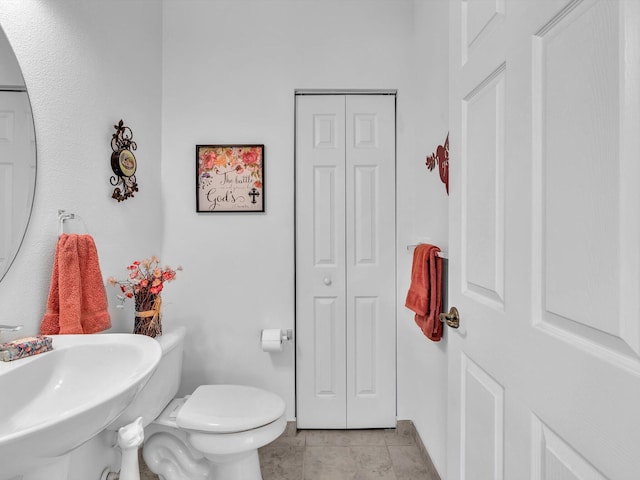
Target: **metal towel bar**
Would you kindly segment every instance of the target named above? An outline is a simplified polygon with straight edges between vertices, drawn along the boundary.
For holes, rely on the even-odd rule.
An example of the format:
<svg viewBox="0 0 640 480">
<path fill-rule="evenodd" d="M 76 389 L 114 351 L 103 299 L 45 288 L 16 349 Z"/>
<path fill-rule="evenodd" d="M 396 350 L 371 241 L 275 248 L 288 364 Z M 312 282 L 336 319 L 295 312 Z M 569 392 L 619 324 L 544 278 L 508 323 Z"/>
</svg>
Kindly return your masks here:
<svg viewBox="0 0 640 480">
<path fill-rule="evenodd" d="M 448 252 L 444 251 L 441 251 L 436 254 L 436 255 L 444 259 L 448 259 L 449 257 Z M 407 245 L 407 250 L 409 251 L 414 249 L 420 244 L 411 244 Z"/>
</svg>

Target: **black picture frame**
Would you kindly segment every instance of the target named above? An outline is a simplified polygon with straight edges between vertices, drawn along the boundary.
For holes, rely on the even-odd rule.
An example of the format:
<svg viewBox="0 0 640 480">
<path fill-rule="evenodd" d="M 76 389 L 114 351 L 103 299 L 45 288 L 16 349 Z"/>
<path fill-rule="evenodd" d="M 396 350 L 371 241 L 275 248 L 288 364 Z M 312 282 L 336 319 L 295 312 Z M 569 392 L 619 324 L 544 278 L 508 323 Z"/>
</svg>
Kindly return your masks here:
<svg viewBox="0 0 640 480">
<path fill-rule="evenodd" d="M 264 168 L 265 158 L 265 146 L 261 144 L 211 144 L 207 145 L 196 145 L 196 213 L 240 213 L 265 212 Z"/>
</svg>

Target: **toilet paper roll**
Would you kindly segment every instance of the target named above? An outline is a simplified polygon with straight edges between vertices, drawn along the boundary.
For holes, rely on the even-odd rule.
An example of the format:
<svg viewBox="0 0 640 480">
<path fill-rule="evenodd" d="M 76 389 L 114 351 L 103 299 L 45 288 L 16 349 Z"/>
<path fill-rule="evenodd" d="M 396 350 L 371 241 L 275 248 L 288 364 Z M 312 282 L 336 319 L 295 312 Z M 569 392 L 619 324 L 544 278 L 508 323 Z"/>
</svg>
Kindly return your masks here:
<svg viewBox="0 0 640 480">
<path fill-rule="evenodd" d="M 261 337 L 261 342 L 262 350 L 266 352 L 281 352 L 283 349 L 282 337 L 282 333 L 280 329 L 266 329 L 262 330 Z"/>
</svg>

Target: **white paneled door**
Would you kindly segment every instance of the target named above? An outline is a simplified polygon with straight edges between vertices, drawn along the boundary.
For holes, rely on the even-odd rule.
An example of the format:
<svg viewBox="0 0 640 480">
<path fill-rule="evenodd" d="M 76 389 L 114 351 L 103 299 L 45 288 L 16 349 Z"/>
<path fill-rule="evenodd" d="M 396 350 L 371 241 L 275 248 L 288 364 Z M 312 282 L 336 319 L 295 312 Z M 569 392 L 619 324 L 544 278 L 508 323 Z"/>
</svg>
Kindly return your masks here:
<svg viewBox="0 0 640 480">
<path fill-rule="evenodd" d="M 640 188 L 640 3 L 636 0 L 578 0 L 512 1 L 452 0 L 450 14 L 451 115 L 450 158 L 451 176 L 449 302 L 460 311 L 460 330 L 447 330 L 449 365 L 447 479 L 640 479 Z"/>
<path fill-rule="evenodd" d="M 296 369 L 297 425 L 301 428 L 379 428 L 396 426 L 395 280 L 395 95 L 297 95 L 296 100 Z"/>
</svg>

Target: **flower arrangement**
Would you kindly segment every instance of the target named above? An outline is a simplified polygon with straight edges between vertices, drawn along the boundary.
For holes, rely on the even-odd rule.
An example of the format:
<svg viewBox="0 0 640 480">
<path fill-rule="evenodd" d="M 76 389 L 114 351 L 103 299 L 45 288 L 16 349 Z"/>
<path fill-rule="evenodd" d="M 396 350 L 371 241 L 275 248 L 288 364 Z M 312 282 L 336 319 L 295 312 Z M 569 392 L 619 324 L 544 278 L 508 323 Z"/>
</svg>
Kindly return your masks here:
<svg viewBox="0 0 640 480">
<path fill-rule="evenodd" d="M 128 298 L 134 298 L 135 302 L 136 318 L 134 329 L 134 333 L 142 333 L 154 337 L 162 333 L 160 321 L 161 293 L 166 282 L 174 281 L 177 272 L 183 268 L 172 269 L 170 266 L 160 267 L 160 259 L 155 255 L 142 261 L 134 261 L 127 268 L 130 277 L 126 280 L 118 280 L 111 276 L 106 281 L 113 286 L 119 286 L 121 292 L 118 296 L 122 303 Z"/>
<path fill-rule="evenodd" d="M 262 188 L 262 149 L 256 146 L 218 146 L 204 147 L 199 148 L 198 157 L 198 175 L 201 182 L 211 177 L 211 171 L 218 175 L 224 175 L 232 172 L 238 175 L 247 173 L 255 188 Z"/>
</svg>

